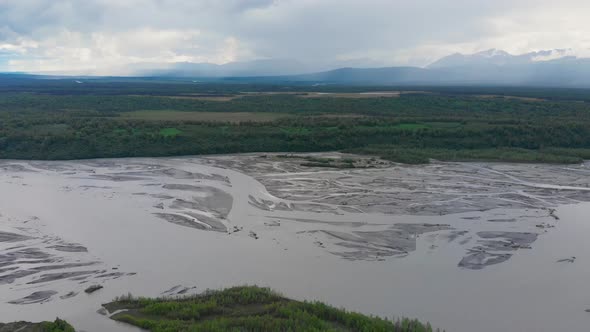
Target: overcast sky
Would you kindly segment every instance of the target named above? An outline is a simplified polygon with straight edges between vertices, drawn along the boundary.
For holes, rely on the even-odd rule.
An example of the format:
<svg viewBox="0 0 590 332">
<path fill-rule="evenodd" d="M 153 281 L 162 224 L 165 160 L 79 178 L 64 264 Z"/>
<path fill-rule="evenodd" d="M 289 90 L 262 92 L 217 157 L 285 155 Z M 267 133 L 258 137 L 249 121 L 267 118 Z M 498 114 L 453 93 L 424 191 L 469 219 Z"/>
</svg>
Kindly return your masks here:
<svg viewBox="0 0 590 332">
<path fill-rule="evenodd" d="M 183 62 L 202 62 L 221 63 L 269 58 L 294 59 L 311 64 L 354 63 L 370 65 L 425 65 L 442 56 L 455 52 L 470 53 L 496 47 L 515 54 L 544 49 L 571 48 L 581 57 L 590 54 L 590 1 L 586 0 L 293 0 L 0 0 L 0 70 L 11 71 L 111 74 L 124 73 L 129 64 Z"/>
</svg>

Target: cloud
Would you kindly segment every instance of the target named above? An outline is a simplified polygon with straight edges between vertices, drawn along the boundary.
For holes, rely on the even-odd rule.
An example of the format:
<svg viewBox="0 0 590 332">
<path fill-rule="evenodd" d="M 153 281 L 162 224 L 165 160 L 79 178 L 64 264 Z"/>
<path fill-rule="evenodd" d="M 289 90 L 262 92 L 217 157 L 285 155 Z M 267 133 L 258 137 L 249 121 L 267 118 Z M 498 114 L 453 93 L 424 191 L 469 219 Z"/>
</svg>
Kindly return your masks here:
<svg viewBox="0 0 590 332">
<path fill-rule="evenodd" d="M 36 72 L 57 72 L 95 74 L 126 74 L 137 64 L 181 62 L 205 62 L 220 63 L 266 58 L 291 58 L 321 67 L 346 63 L 393 65 L 425 65 L 444 55 L 455 52 L 471 53 L 489 48 L 500 48 L 515 53 L 557 48 L 572 49 L 584 56 L 590 48 L 590 23 L 585 16 L 590 10 L 589 1 L 573 0 L 552 1 L 548 0 L 413 0 L 151 0 L 0 0 L 0 53 L 10 57 L 3 69 Z"/>
<path fill-rule="evenodd" d="M 201 62 L 224 63 L 238 60 L 240 53 L 239 41 L 234 37 L 220 38 L 216 35 L 211 36 L 198 30 L 179 30 L 143 28 L 133 30 L 123 31 L 115 34 L 100 32 L 83 33 L 64 29 L 54 33 L 51 37 L 44 38 L 37 42 L 24 42 L 20 44 L 5 44 L 4 49 L 9 50 L 18 50 L 20 55 L 8 61 L 8 65 L 14 70 L 35 72 L 93 74 L 107 75 L 113 73 L 121 75 L 132 74 L 134 67 L 129 65 L 144 64 L 161 64 L 177 62 Z M 0 51 L 4 45 L 0 44 Z"/>
</svg>

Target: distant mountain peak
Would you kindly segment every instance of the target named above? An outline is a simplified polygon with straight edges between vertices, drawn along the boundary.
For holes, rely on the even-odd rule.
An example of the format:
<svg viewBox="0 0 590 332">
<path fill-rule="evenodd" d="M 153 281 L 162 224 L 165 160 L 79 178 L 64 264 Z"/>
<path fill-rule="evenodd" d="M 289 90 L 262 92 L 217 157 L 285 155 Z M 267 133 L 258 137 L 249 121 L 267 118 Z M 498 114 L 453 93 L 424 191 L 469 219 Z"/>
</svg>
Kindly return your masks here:
<svg viewBox="0 0 590 332">
<path fill-rule="evenodd" d="M 554 60 L 562 58 L 568 58 L 575 57 L 573 49 L 555 49 L 551 50 L 544 50 L 533 52 L 525 54 L 530 57 L 532 61 L 547 61 Z"/>
<path fill-rule="evenodd" d="M 507 57 L 511 56 L 508 52 L 494 48 L 493 48 L 473 54 L 473 56 L 485 57 L 489 58 L 496 57 Z"/>
<path fill-rule="evenodd" d="M 492 66 L 521 65 L 530 64 L 535 62 L 555 60 L 572 56 L 574 52 L 570 49 L 564 49 L 544 50 L 536 51 L 518 55 L 514 55 L 502 50 L 494 48 L 471 54 L 467 54 L 455 53 L 440 59 L 429 65 L 428 68 L 468 67 Z"/>
</svg>

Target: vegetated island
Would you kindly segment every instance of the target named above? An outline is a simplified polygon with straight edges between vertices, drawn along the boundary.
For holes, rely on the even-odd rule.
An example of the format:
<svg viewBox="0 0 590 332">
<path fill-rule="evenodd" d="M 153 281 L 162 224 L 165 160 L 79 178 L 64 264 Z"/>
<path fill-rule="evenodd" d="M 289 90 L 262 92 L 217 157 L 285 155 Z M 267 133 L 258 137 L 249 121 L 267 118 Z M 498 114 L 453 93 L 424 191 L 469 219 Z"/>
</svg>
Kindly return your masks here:
<svg viewBox="0 0 590 332">
<path fill-rule="evenodd" d="M 240 286 L 217 291 L 208 291 L 197 295 L 159 298 L 155 299 L 136 297 L 129 295 L 117 298 L 112 302 L 102 305 L 112 314 L 111 319 L 154 332 L 179 332 L 184 331 L 199 332 L 233 331 L 248 332 L 303 331 L 313 331 L 404 332 L 440 332 L 439 328 L 435 330 L 429 324 L 404 318 L 396 321 L 369 316 L 334 308 L 319 302 L 301 302 L 286 298 L 270 289 L 253 286 Z M 0 332 L 75 332 L 74 328 L 65 321 L 58 318 L 53 322 L 32 323 L 28 322 L 0 323 Z"/>
<path fill-rule="evenodd" d="M 42 322 L 38 323 L 22 322 L 4 323 L 0 323 L 0 332 L 16 332 L 14 331 L 23 332 L 75 332 L 75 330 L 70 324 L 63 320 L 58 318 L 53 322 Z"/>
<path fill-rule="evenodd" d="M 395 321 L 373 317 L 334 308 L 319 302 L 302 302 L 288 299 L 269 289 L 252 286 L 241 286 L 218 291 L 208 291 L 201 294 L 186 297 L 151 299 L 125 296 L 103 306 L 110 312 L 119 312 L 111 316 L 112 319 L 155 332 L 198 331 L 257 331 L 344 331 L 433 332 L 432 327 L 416 320 L 402 319 Z"/>
</svg>

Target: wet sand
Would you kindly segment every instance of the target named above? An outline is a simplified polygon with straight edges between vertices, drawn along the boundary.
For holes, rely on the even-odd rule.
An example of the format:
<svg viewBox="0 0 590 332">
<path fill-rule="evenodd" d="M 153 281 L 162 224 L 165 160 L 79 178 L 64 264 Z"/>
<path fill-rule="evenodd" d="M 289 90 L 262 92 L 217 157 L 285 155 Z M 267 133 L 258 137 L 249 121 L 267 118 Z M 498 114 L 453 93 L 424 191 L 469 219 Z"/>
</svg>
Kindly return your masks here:
<svg viewBox="0 0 590 332">
<path fill-rule="evenodd" d="M 84 331 L 136 330 L 116 323 L 97 313 L 101 304 L 125 294 L 152 296 L 194 293 L 207 289 L 244 284 L 271 286 L 294 298 L 320 300 L 349 309 L 389 317 L 395 314 L 419 318 L 451 331 L 471 331 L 520 330 L 553 331 L 565 325 L 574 330 L 584 329 L 589 320 L 590 296 L 583 285 L 590 275 L 586 253 L 590 252 L 585 240 L 590 233 L 583 217 L 590 211 L 589 165 L 548 165 L 485 163 L 435 163 L 430 165 L 406 166 L 334 153 L 285 157 L 277 154 L 255 154 L 185 158 L 150 158 L 57 162 L 27 161 L 0 161 L 0 291 L 5 321 L 67 319 Z M 355 164 L 372 168 L 342 169 L 303 166 L 306 156 L 356 159 Z M 89 295 L 83 291 L 93 285 L 105 286 Z"/>
</svg>

